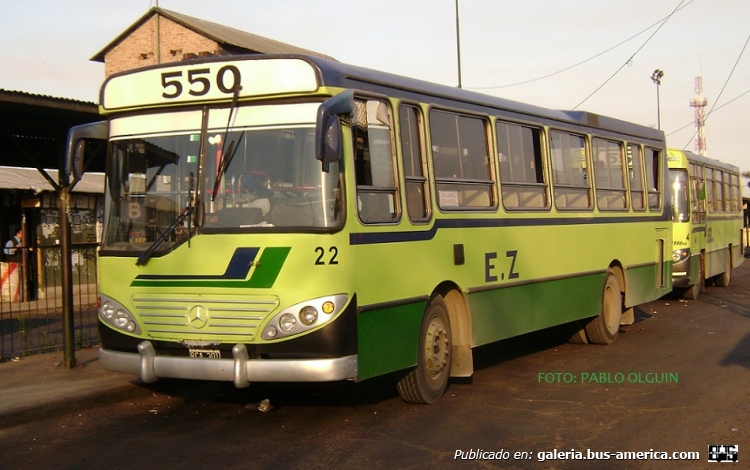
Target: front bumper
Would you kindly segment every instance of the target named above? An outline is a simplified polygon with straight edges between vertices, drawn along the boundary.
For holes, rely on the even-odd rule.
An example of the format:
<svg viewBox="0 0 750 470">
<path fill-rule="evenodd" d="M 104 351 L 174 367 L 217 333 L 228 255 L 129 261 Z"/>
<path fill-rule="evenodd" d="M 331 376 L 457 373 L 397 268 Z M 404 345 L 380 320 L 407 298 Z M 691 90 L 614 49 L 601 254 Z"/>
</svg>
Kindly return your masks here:
<svg viewBox="0 0 750 470">
<path fill-rule="evenodd" d="M 150 383 L 160 378 L 172 378 L 219 381 L 232 381 L 238 389 L 246 387 L 252 382 L 315 382 L 336 381 L 357 378 L 358 368 L 358 356 L 354 355 L 333 358 L 313 359 L 249 359 L 248 351 L 244 344 L 237 344 L 232 349 L 233 359 L 213 359 L 166 356 L 158 356 L 151 341 L 144 341 L 138 344 L 138 353 L 121 352 L 102 348 L 100 352 L 100 364 L 105 369 L 127 373 L 138 374 L 143 382 Z"/>
</svg>

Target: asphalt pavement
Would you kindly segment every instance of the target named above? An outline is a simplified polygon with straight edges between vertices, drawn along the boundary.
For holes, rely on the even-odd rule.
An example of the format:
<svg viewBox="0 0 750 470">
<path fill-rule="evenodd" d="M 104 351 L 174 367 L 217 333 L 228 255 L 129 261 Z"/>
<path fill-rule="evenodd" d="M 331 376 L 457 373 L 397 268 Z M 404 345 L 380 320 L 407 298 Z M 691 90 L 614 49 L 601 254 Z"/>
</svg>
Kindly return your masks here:
<svg viewBox="0 0 750 470">
<path fill-rule="evenodd" d="M 138 376 L 103 370 L 98 364 L 99 347 L 76 350 L 76 367 L 69 369 L 63 366 L 63 351 L 21 357 L 7 362 L 0 363 L 0 428 L 11 426 L 24 422 L 112 401 L 122 397 L 135 397 L 141 394 L 152 394 L 150 390 L 143 386 Z M 750 259 L 732 274 L 746 275 L 749 267 Z"/>
<path fill-rule="evenodd" d="M 0 428 L 35 419 L 52 414 L 60 413 L 114 399 L 118 396 L 134 393 L 134 389 L 147 390 L 137 385 L 141 382 L 136 376 L 129 377 L 123 374 L 102 369 L 98 364 L 99 347 L 76 350 L 76 368 L 69 369 L 63 366 L 63 351 L 21 357 L 8 362 L 0 363 Z"/>
</svg>

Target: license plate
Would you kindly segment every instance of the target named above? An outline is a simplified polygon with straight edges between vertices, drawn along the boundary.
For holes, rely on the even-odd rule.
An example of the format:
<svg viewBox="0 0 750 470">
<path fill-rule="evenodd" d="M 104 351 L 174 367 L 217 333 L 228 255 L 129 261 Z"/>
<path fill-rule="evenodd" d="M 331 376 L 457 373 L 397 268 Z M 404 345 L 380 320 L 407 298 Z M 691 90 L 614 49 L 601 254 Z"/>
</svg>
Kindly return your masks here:
<svg viewBox="0 0 750 470">
<path fill-rule="evenodd" d="M 195 349 L 189 349 L 189 354 L 191 358 L 198 358 L 217 359 L 221 359 L 221 354 L 219 350 Z"/>
</svg>

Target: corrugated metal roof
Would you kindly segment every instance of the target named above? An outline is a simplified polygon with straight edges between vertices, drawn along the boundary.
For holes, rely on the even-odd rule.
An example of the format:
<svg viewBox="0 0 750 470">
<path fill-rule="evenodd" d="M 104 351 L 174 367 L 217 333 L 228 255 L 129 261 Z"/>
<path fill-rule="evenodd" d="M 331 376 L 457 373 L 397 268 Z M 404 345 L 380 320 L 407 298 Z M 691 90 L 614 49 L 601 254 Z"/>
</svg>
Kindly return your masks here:
<svg viewBox="0 0 750 470">
<path fill-rule="evenodd" d="M 129 35 L 142 24 L 156 14 L 169 19 L 211 39 L 221 44 L 229 45 L 264 54 L 296 54 L 311 55 L 334 60 L 330 56 L 257 35 L 179 13 L 157 7 L 154 7 L 124 31 L 104 48 L 92 57 L 92 61 L 104 62 L 105 54 Z"/>
<path fill-rule="evenodd" d="M 44 191 L 54 191 L 53 187 L 36 168 L 25 168 L 0 166 L 0 189 L 8 189 L 31 190 L 37 193 Z M 85 173 L 82 180 L 73 188 L 73 192 L 84 193 L 96 193 L 100 194 L 104 192 L 104 173 Z M 54 181 L 58 181 L 58 170 L 47 169 L 45 170 Z"/>
<path fill-rule="evenodd" d="M 94 114 L 98 114 L 98 106 L 96 103 L 65 98 L 54 97 L 46 95 L 34 94 L 26 92 L 20 91 L 7 90 L 0 88 L 0 102 L 5 103 L 11 103 L 25 105 L 39 106 L 49 108 L 55 108 L 73 111 L 86 112 Z"/>
</svg>

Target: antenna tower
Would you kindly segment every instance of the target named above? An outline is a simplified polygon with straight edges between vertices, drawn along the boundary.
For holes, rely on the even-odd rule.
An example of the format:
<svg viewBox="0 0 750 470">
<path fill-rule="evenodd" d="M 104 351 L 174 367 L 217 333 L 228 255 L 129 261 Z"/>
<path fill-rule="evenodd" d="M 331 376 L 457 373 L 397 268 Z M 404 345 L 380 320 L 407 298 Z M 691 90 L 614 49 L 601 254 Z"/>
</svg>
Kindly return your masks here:
<svg viewBox="0 0 750 470">
<path fill-rule="evenodd" d="M 702 77 L 695 77 L 695 95 L 691 101 L 690 106 L 695 108 L 695 123 L 697 136 L 695 142 L 695 149 L 698 154 L 705 156 L 706 152 L 705 122 L 706 118 L 704 109 L 707 104 L 707 99 L 703 96 L 702 83 Z"/>
</svg>

